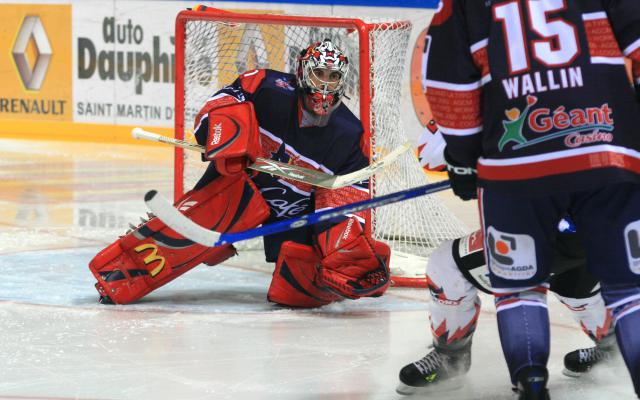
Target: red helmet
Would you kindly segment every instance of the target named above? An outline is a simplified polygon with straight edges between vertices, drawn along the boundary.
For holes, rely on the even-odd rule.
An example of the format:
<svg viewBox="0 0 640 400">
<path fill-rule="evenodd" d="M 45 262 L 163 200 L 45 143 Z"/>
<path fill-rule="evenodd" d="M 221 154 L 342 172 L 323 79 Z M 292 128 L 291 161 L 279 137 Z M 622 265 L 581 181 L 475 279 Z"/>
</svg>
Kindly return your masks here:
<svg viewBox="0 0 640 400">
<path fill-rule="evenodd" d="M 298 86 L 303 90 L 303 101 L 307 109 L 318 115 L 328 115 L 339 105 L 346 88 L 346 77 L 348 70 L 348 59 L 344 53 L 327 38 L 322 41 L 315 43 L 303 50 L 298 58 L 297 79 Z"/>
</svg>

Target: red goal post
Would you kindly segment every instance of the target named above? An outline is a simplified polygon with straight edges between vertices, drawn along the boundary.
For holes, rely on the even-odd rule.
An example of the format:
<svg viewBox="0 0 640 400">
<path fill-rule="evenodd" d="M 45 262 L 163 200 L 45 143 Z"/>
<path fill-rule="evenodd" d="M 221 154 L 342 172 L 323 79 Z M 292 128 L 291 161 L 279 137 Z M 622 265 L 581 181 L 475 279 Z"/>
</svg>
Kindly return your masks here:
<svg viewBox="0 0 640 400">
<path fill-rule="evenodd" d="M 177 139 L 194 141 L 191 126 L 196 113 L 208 97 L 220 88 L 230 83 L 241 73 L 256 68 L 267 68 L 294 73 L 297 53 L 311 43 L 329 37 L 345 51 L 351 62 L 344 102 L 361 121 L 365 132 L 370 160 L 375 160 L 407 141 L 402 125 L 400 100 L 404 94 L 402 84 L 405 73 L 405 61 L 412 24 L 407 21 L 366 21 L 362 19 L 240 13 L 209 8 L 204 11 L 184 10 L 176 18 L 175 135 Z M 465 229 L 458 219 L 434 196 L 426 196 L 418 199 L 378 209 L 371 212 L 367 227 L 375 238 L 389 244 L 392 249 L 392 270 L 396 285 L 424 285 L 424 271 L 427 256 L 443 240 L 461 236 Z M 428 182 L 414 154 L 406 153 L 399 160 L 371 178 L 371 194 L 375 196 L 422 185 Z M 176 199 L 193 186 L 204 170 L 199 154 L 192 154 L 176 147 L 174 192 Z"/>
</svg>

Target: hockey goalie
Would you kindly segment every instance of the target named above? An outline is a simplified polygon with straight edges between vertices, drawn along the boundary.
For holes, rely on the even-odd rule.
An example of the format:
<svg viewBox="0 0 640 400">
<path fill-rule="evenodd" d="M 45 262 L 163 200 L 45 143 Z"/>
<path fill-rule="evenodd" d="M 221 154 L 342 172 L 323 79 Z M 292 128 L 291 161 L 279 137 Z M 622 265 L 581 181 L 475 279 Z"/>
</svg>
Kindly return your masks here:
<svg viewBox="0 0 640 400">
<path fill-rule="evenodd" d="M 333 174 L 344 174 L 364 168 L 369 164 L 361 123 L 342 102 L 349 65 L 348 57 L 327 38 L 311 45 L 299 54 L 296 75 L 265 69 L 248 71 L 209 98 L 196 118 L 194 128 L 197 141 L 207 149 L 202 160 L 209 163 L 206 171 L 197 184 L 176 203 L 177 208 L 196 223 L 218 232 L 234 232 L 328 208 L 369 198 L 368 181 L 335 190 L 322 189 L 261 173 L 248 173 L 246 167 L 259 156 Z M 329 223 L 320 224 L 264 237 L 265 259 L 276 264 L 267 299 L 282 305 L 296 307 L 315 307 L 346 298 L 382 295 L 389 285 L 389 246 L 372 239 L 364 230 L 365 214 L 357 214 Z M 134 302 L 200 264 L 217 265 L 237 253 L 232 245 L 210 248 L 199 245 L 179 235 L 157 218 L 151 218 L 97 254 L 88 266 L 96 279 L 101 302 L 123 304 Z M 206 7 L 199 6 L 196 10 L 206 12 Z"/>
</svg>

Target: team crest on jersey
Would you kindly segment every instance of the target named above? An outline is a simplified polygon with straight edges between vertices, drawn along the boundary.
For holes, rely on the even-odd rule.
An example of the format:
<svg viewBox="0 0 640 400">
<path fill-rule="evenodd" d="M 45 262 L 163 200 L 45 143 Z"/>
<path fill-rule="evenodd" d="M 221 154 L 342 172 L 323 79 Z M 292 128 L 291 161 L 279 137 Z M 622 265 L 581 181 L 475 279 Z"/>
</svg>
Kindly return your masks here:
<svg viewBox="0 0 640 400">
<path fill-rule="evenodd" d="M 552 140 L 559 139 L 563 140 L 565 148 L 575 148 L 583 145 L 597 143 L 609 143 L 613 141 L 613 135 L 614 121 L 612 117 L 613 110 L 605 103 L 596 107 L 576 108 L 568 110 L 563 105 L 553 110 L 543 107 L 534 107 L 538 100 L 536 96 L 529 95 L 524 110 L 514 108 L 504 111 L 507 119 L 502 121 L 504 132 L 498 143 L 499 152 L 503 150 L 507 145 L 512 144 L 512 150 L 518 150 Z M 526 126 L 527 131 L 537 135 L 533 138 L 526 138 L 523 132 Z"/>
<path fill-rule="evenodd" d="M 630 223 L 625 229 L 624 233 L 625 241 L 625 245 L 627 253 L 628 258 L 629 266 L 631 270 L 634 274 L 640 274 L 640 220 Z"/>
<path fill-rule="evenodd" d="M 274 81 L 276 86 L 284 89 L 290 91 L 294 91 L 295 89 L 295 87 L 287 80 L 283 78 L 279 78 Z"/>
<path fill-rule="evenodd" d="M 489 266 L 490 270 L 497 276 L 505 279 L 518 280 L 524 280 L 531 279 L 537 273 L 537 263 L 535 247 L 535 241 L 531 236 L 523 234 L 513 234 L 499 231 L 492 226 L 487 229 L 487 246 Z"/>
</svg>

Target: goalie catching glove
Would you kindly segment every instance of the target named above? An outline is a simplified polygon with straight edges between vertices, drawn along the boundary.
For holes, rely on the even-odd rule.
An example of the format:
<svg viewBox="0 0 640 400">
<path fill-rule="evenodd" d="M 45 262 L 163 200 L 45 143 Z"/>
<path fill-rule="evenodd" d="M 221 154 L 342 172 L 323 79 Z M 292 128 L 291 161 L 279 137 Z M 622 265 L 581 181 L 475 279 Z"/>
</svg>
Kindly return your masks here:
<svg viewBox="0 0 640 400">
<path fill-rule="evenodd" d="M 390 285 L 390 272 L 389 267 L 390 249 L 386 244 L 376 241 L 365 235 L 359 222 L 352 217 L 318 235 L 318 249 L 310 246 L 287 241 L 282 244 L 268 294 L 268 300 L 282 305 L 298 307 L 317 307 L 347 298 L 374 297 L 382 295 Z"/>
<path fill-rule="evenodd" d="M 352 217 L 334 226 L 318 235 L 317 240 L 322 258 L 320 271 L 316 281 L 326 286 L 335 293 L 344 297 L 354 299 L 367 296 L 379 296 L 387 289 L 390 283 L 390 271 L 389 267 L 390 249 L 386 244 L 374 240 L 365 234 L 356 217 Z"/>
</svg>

